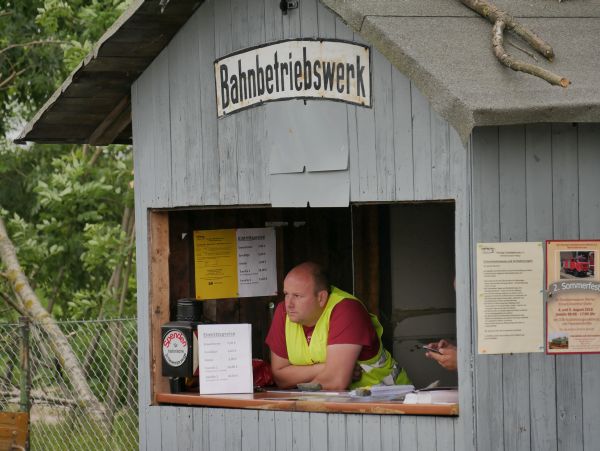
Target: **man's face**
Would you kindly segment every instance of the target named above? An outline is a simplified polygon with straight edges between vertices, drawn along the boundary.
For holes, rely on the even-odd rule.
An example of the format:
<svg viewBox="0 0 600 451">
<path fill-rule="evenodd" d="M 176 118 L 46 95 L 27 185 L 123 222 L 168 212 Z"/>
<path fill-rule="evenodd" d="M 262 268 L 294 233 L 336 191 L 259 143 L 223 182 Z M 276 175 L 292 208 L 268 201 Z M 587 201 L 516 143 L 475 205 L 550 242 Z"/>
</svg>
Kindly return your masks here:
<svg viewBox="0 0 600 451">
<path fill-rule="evenodd" d="M 286 311 L 288 316 L 291 321 L 305 326 L 314 326 L 318 320 L 326 303 L 327 297 L 327 291 L 322 291 L 316 294 L 312 277 L 304 274 L 291 272 L 284 281 L 284 290 Z"/>
</svg>

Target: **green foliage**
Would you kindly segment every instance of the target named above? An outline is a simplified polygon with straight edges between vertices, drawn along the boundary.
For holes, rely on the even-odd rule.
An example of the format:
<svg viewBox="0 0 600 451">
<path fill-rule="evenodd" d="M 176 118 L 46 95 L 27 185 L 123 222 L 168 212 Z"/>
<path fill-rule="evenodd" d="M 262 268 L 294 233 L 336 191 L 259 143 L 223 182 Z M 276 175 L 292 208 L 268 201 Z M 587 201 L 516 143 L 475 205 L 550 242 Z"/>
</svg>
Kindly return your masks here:
<svg viewBox="0 0 600 451">
<path fill-rule="evenodd" d="M 55 317 L 75 319 L 96 318 L 103 304 L 105 315 L 114 316 L 118 309 L 117 293 L 108 289 L 108 282 L 114 269 L 125 262 L 131 246 L 127 235 L 121 225 L 124 208 L 133 208 L 133 194 L 130 186 L 132 177 L 132 162 L 130 149 L 122 146 L 107 146 L 94 165 L 90 165 L 89 151 L 84 155 L 82 147 L 76 147 L 69 153 L 61 149 L 54 153 L 51 146 L 33 146 L 27 149 L 0 148 L 0 179 L 15 181 L 8 185 L 0 184 L 0 202 L 11 214 L 4 213 L 11 238 L 18 249 L 20 263 L 35 284 L 35 289 L 39 297 L 47 303 L 53 300 Z M 124 314 L 134 315 L 134 294 L 135 282 L 131 273 L 128 283 L 130 288 Z"/>
<path fill-rule="evenodd" d="M 22 117 L 28 119 L 40 106 L 92 48 L 93 44 L 127 7 L 129 0 L 14 0 L 0 2 L 0 83 L 0 135 L 4 135 Z"/>
<path fill-rule="evenodd" d="M 118 315 L 120 287 L 108 288 L 113 270 L 126 264 L 131 243 L 121 225 L 124 210 L 133 206 L 131 149 L 123 146 L 111 146 L 104 148 L 99 156 L 91 157 L 97 149 L 78 146 L 34 145 L 26 148 L 14 146 L 7 137 L 0 140 L 0 208 L 11 238 L 17 248 L 19 260 L 40 299 L 48 306 L 52 303 L 52 314 L 58 318 L 96 318 L 102 310 L 104 318 Z M 87 54 L 93 45 L 126 8 L 130 0 L 0 0 L 0 128 L 0 136 L 6 136 L 6 132 L 21 128 Z M 135 283 L 133 269 L 127 283 L 128 289 L 123 315 L 133 315 Z M 5 279 L 0 277 L 0 294 L 13 295 Z M 0 308 L 0 321 L 14 319 L 14 312 Z"/>
</svg>

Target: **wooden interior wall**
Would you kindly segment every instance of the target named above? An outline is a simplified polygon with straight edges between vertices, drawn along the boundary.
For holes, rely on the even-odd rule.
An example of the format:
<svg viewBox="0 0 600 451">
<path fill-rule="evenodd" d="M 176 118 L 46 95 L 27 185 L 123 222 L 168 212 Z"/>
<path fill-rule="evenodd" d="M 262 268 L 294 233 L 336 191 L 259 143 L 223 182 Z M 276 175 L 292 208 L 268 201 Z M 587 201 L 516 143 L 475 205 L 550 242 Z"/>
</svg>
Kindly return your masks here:
<svg viewBox="0 0 600 451">
<path fill-rule="evenodd" d="M 305 261 L 316 261 L 328 269 L 331 283 L 347 290 L 351 290 L 353 281 L 350 209 L 297 209 L 243 208 L 235 209 L 210 209 L 169 211 L 169 293 L 171 318 L 175 317 L 175 307 L 177 298 L 195 297 L 193 234 L 194 230 L 265 227 L 272 223 L 287 224 L 276 227 L 278 270 L 278 292 L 282 293 L 285 274 L 296 265 Z M 272 312 L 271 306 L 284 299 L 280 296 L 249 298 L 209 300 L 203 301 L 203 320 L 218 323 L 231 323 L 248 322 L 253 324 L 253 357 L 267 359 L 269 354 L 264 342 L 270 323 Z"/>
<path fill-rule="evenodd" d="M 540 124 L 527 126 L 489 127 L 476 130 L 473 136 L 473 234 L 472 253 L 477 242 L 542 241 L 549 239 L 600 239 L 600 176 L 600 124 Z M 482 451 L 499 449 L 514 450 L 596 450 L 600 441 L 600 358 L 596 355 L 568 355 L 552 356 L 541 353 L 486 356 L 475 355 L 477 449 Z"/>
</svg>

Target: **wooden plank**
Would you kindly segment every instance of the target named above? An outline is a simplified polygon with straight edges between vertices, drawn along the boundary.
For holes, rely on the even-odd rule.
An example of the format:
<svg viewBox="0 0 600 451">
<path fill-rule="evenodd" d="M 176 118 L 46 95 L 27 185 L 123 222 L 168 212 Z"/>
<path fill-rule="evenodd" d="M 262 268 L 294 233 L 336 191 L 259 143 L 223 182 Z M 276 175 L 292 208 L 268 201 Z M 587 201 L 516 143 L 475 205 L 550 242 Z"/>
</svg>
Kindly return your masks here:
<svg viewBox="0 0 600 451">
<path fill-rule="evenodd" d="M 6 450 L 19 449 L 25 449 L 28 434 L 29 418 L 29 414 L 26 412 L 0 412 L 0 449 Z"/>
<path fill-rule="evenodd" d="M 436 451 L 454 451 L 455 437 L 454 426 L 457 420 L 453 419 L 440 417 L 435 417 Z"/>
<path fill-rule="evenodd" d="M 327 437 L 328 451 L 345 451 L 346 447 L 346 439 L 347 433 L 345 419 L 345 415 L 341 414 L 330 414 L 327 418 Z"/>
<path fill-rule="evenodd" d="M 579 196 L 577 154 L 577 128 L 570 124 L 552 124 L 553 212 L 554 239 L 579 239 Z M 582 390 L 581 357 L 577 355 L 561 355 L 556 357 L 557 435 L 559 449 L 579 450 L 583 449 L 583 432 L 582 411 L 583 407 Z"/>
<path fill-rule="evenodd" d="M 161 431 L 162 433 L 161 420 L 161 411 L 162 407 L 152 406 L 145 407 L 146 412 L 145 419 L 146 419 L 145 424 L 146 448 L 149 451 L 156 450 L 160 450 L 162 447 Z"/>
<path fill-rule="evenodd" d="M 431 174 L 432 188 L 432 195 L 434 199 L 446 199 L 452 197 L 450 191 L 450 140 L 449 131 L 450 127 L 446 121 L 436 112 L 430 108 L 431 143 L 432 175 Z"/>
<path fill-rule="evenodd" d="M 499 128 L 499 143 L 498 168 L 500 188 L 500 235 L 501 241 L 524 241 L 526 237 L 526 197 L 522 194 L 526 193 L 525 168 L 525 131 L 524 126 L 504 126 Z"/>
<path fill-rule="evenodd" d="M 265 21 L 265 32 L 266 42 L 269 42 L 283 39 L 283 16 L 277 4 L 271 0 L 264 0 L 263 6 Z"/>
<path fill-rule="evenodd" d="M 390 61 L 375 49 L 372 49 L 372 75 L 373 83 L 372 88 L 375 128 L 375 153 L 377 173 L 377 200 L 394 200 L 396 196 L 395 173 L 394 133 L 393 114 L 393 96 L 389 96 L 392 91 L 392 67 Z"/>
<path fill-rule="evenodd" d="M 194 408 L 185 407 L 181 407 L 176 409 L 176 424 L 175 428 L 176 432 L 177 447 L 178 451 L 192 451 L 194 447 L 194 423 L 193 416 Z M 168 442 L 166 449 L 172 448 L 173 444 Z"/>
<path fill-rule="evenodd" d="M 192 439 L 193 451 L 199 451 L 208 449 L 208 430 L 205 431 L 204 426 L 204 420 L 207 416 L 205 413 L 206 409 L 204 408 L 194 407 L 196 408 L 192 408 L 192 414 L 193 428 Z"/>
<path fill-rule="evenodd" d="M 240 189 L 240 203 L 255 204 L 265 204 L 269 203 L 269 195 L 268 154 L 266 143 L 266 132 L 267 128 L 266 119 L 266 109 L 263 107 L 255 107 L 250 110 L 250 122 L 247 151 L 251 159 L 251 166 L 249 189 L 245 201 L 242 197 L 242 192 Z M 257 45 L 266 42 L 266 33 L 264 4 L 264 0 L 253 0 L 249 4 L 248 9 L 249 37 L 249 45 Z"/>
<path fill-rule="evenodd" d="M 292 414 L 292 449 L 295 451 L 308 451 L 311 449 L 310 444 L 310 413 L 306 412 L 296 412 Z"/>
<path fill-rule="evenodd" d="M 323 413 L 310 413 L 310 447 L 311 451 L 324 451 L 328 450 L 328 415 Z"/>
<path fill-rule="evenodd" d="M 363 419 L 364 415 L 357 414 L 353 415 L 351 414 L 346 416 L 346 426 L 347 430 L 346 443 L 346 448 L 348 451 L 359 450 L 364 450 L 363 441 Z M 369 448 L 372 449 L 379 449 L 373 445 L 376 443 L 372 442 L 371 441 Z"/>
<path fill-rule="evenodd" d="M 416 200 L 427 200 L 432 198 L 432 166 L 431 143 L 431 122 L 430 105 L 428 101 L 420 92 L 411 81 L 412 122 L 413 162 L 414 195 Z"/>
<path fill-rule="evenodd" d="M 228 433 L 225 417 L 226 409 L 213 408 L 211 409 L 207 409 L 208 415 L 209 445 L 209 451 L 221 451 L 232 448 L 227 448 L 228 441 L 227 434 Z"/>
<path fill-rule="evenodd" d="M 356 128 L 358 148 L 357 147 L 358 159 L 358 172 L 359 170 L 358 183 L 359 191 L 357 201 L 363 201 L 372 200 L 377 198 L 377 162 L 375 154 L 376 145 L 375 128 L 375 120 L 374 109 L 356 107 Z"/>
<path fill-rule="evenodd" d="M 526 192 L 527 224 L 527 241 L 542 241 L 552 236 L 552 167 L 551 144 L 551 126 L 544 124 L 526 125 L 526 170 L 527 188 Z M 531 354 L 529 358 L 530 374 L 535 376 L 529 378 L 530 390 L 530 423 L 531 449 L 540 451 L 552 449 L 557 449 L 556 422 L 555 357 L 542 354 Z"/>
<path fill-rule="evenodd" d="M 150 236 L 148 242 L 150 259 L 149 266 L 150 271 L 149 278 L 150 284 L 149 295 L 151 342 L 150 350 L 151 360 L 151 380 L 152 392 L 151 396 L 153 401 L 156 394 L 169 391 L 167 378 L 162 376 L 162 339 L 160 325 L 169 321 L 169 268 L 168 264 L 169 256 L 169 231 L 168 212 L 151 212 L 149 219 Z"/>
<path fill-rule="evenodd" d="M 172 170 L 171 184 L 173 206 L 194 205 L 202 205 L 202 181 L 203 169 L 202 164 L 201 129 L 198 125 L 201 121 L 200 85 L 203 81 L 198 76 L 200 69 L 199 46 L 200 14 L 195 14 L 173 39 L 169 45 L 169 76 Z"/>
<path fill-rule="evenodd" d="M 93 145 L 107 145 L 112 143 L 113 141 L 123 130 L 127 126 L 131 123 L 131 100 L 129 95 L 127 95 L 106 115 L 89 138 L 89 143 Z"/>
<path fill-rule="evenodd" d="M 410 200 L 414 199 L 414 188 L 412 130 L 411 84 L 409 79 L 392 66 L 393 123 L 394 150 L 396 189 L 395 200 Z"/>
<path fill-rule="evenodd" d="M 435 450 L 437 446 L 436 443 L 436 435 L 435 430 L 436 426 L 435 422 L 435 418 L 431 417 L 417 417 L 416 420 L 417 438 L 418 448 L 421 449 L 431 450 Z"/>
<path fill-rule="evenodd" d="M 357 126 L 356 111 L 357 107 L 353 105 L 345 104 L 346 114 L 346 122 L 348 138 L 348 154 L 350 178 L 350 202 L 357 200 L 359 196 L 359 160 L 357 134 Z M 354 37 L 352 30 L 344 23 L 340 17 L 335 16 L 335 38 L 352 42 Z M 322 4 L 318 1 L 318 11 L 322 20 L 326 16 L 327 10 L 325 9 L 321 10 Z"/>
<path fill-rule="evenodd" d="M 219 188 L 220 196 L 219 200 L 220 204 L 238 204 L 238 171 L 236 147 L 237 139 L 237 114 L 222 118 L 217 121 L 218 127 L 219 171 Z M 220 0 L 215 2 L 215 26 L 214 24 L 215 35 L 216 59 L 225 56 L 233 51 L 233 34 L 237 31 L 233 30 L 232 19 L 232 0 Z"/>
<path fill-rule="evenodd" d="M 144 176 L 139 178 L 134 191 L 135 202 L 136 254 L 137 301 L 138 349 L 138 393 L 140 432 L 140 449 L 146 449 L 146 408 L 151 402 L 150 395 L 151 391 L 150 360 L 151 339 L 149 333 L 150 315 L 148 287 L 149 274 L 148 255 L 148 233 L 147 212 L 145 208 L 144 196 L 147 189 Z M 143 155 L 148 147 L 148 138 L 144 127 L 151 123 L 147 121 L 147 109 L 140 108 L 148 99 L 143 95 L 144 89 L 144 84 L 148 77 L 143 76 L 132 86 L 132 103 L 139 113 L 133 116 L 133 127 L 136 137 L 136 143 L 133 151 L 134 167 L 139 176 L 146 173 L 145 165 L 151 161 Z"/>
<path fill-rule="evenodd" d="M 157 394 L 157 400 L 161 403 L 179 405 L 217 407 L 239 409 L 261 409 L 279 411 L 286 413 L 295 412 L 326 412 L 336 414 L 353 414 L 357 413 L 382 415 L 386 414 L 393 415 L 437 415 L 454 416 L 458 415 L 458 404 L 406 404 L 385 400 L 368 402 L 354 401 L 346 399 L 318 401 L 303 399 L 297 399 L 289 394 L 275 391 L 256 392 L 252 396 L 242 395 L 225 395 L 221 396 L 209 395 L 201 395 L 197 393 L 163 393 Z M 280 421 L 284 426 L 287 420 L 283 418 L 278 418 L 276 414 L 276 421 Z"/>
<path fill-rule="evenodd" d="M 259 411 L 259 449 L 262 451 L 276 451 L 275 430 L 275 412 L 271 411 Z"/>
<path fill-rule="evenodd" d="M 253 148 L 252 144 L 253 138 L 253 133 L 251 119 L 252 113 L 252 109 L 237 112 L 236 114 L 232 115 L 228 122 L 232 123 L 235 130 L 233 140 L 234 143 L 237 168 L 237 201 L 233 203 L 249 204 L 253 196 L 254 186 L 254 173 L 253 169 L 254 161 Z M 251 6 L 247 0 L 231 0 L 231 32 L 232 50 L 236 51 L 247 47 L 252 44 L 249 41 L 249 7 Z M 265 133 L 261 129 L 260 132 Z"/>
<path fill-rule="evenodd" d="M 259 451 L 260 449 L 259 444 L 258 411 L 254 410 L 245 410 L 241 412 L 241 424 L 242 444 L 241 449 L 244 451 Z"/>
<path fill-rule="evenodd" d="M 275 415 L 275 444 L 278 451 L 292 450 L 292 440 L 293 436 L 292 429 L 292 412 L 277 412 Z"/>
<path fill-rule="evenodd" d="M 302 38 L 315 38 L 319 37 L 318 24 L 318 17 L 317 10 L 318 0 L 304 0 L 299 3 L 300 23 L 300 30 Z"/>
<path fill-rule="evenodd" d="M 381 451 L 396 451 L 400 450 L 400 427 L 399 418 L 396 416 L 384 416 L 380 419 L 381 425 Z"/>
<path fill-rule="evenodd" d="M 472 292 L 474 288 L 471 283 L 471 211 L 470 207 L 471 177 L 471 141 L 463 145 L 456 131 L 452 127 L 450 131 L 451 159 L 450 187 L 456 201 L 455 206 L 455 285 L 457 330 L 459 401 L 461 413 L 455 423 L 455 450 L 475 450 L 475 433 L 473 421 L 475 416 L 474 407 L 474 385 L 472 363 L 474 345 L 472 341 L 473 331 L 473 319 L 475 315 L 475 298 Z"/>
<path fill-rule="evenodd" d="M 283 15 L 282 14 L 283 33 L 283 38 L 288 39 L 297 38 L 301 36 L 300 23 L 300 12 L 298 8 L 293 10 L 288 10 L 287 14 Z M 278 8 L 278 3 L 273 2 L 269 7 Z M 281 14 L 281 11 L 278 12 Z"/>
<path fill-rule="evenodd" d="M 210 424 L 210 409 L 204 408 L 202 411 L 202 428 L 203 432 L 201 444 L 203 450 L 210 450 L 210 435 L 211 431 Z"/>
<path fill-rule="evenodd" d="M 584 239 L 600 239 L 600 204 L 597 199 L 600 192 L 600 138 L 600 127 L 596 124 L 579 124 L 578 131 L 578 141 L 579 179 L 580 183 L 579 196 L 580 226 L 580 236 Z M 600 418 L 600 360 L 598 356 L 584 355 L 582 359 L 583 422 L 583 437 L 584 449 L 593 449 L 600 441 L 600 430 L 597 419 Z"/>
<path fill-rule="evenodd" d="M 164 50 L 155 60 L 152 64 L 152 93 L 145 93 L 152 96 L 153 102 L 151 126 L 148 131 L 152 140 L 152 152 L 148 156 L 152 162 L 152 173 L 145 176 L 153 178 L 155 196 L 152 202 L 152 207 L 170 207 L 171 179 L 171 134 L 169 108 L 170 109 L 168 77 L 169 79 L 168 51 Z"/>
<path fill-rule="evenodd" d="M 419 448 L 417 438 L 417 417 L 411 416 L 403 416 L 399 417 L 400 425 L 400 445 L 399 449 L 402 451 L 418 450 Z"/>
<path fill-rule="evenodd" d="M 473 181 L 472 188 L 473 246 L 480 242 L 498 242 L 500 238 L 499 196 L 498 153 L 498 127 L 484 127 L 475 129 L 473 135 Z M 475 360 L 476 398 L 476 415 L 477 443 L 475 447 L 479 450 L 500 449 L 504 448 L 503 435 L 503 417 L 499 415 L 497 410 L 503 403 L 502 380 L 502 356 L 476 355 Z M 472 278 L 476 281 L 475 267 L 472 267 Z"/>
<path fill-rule="evenodd" d="M 208 0 L 200 6 L 199 21 L 199 60 L 198 77 L 201 81 L 200 86 L 199 101 L 201 108 L 200 126 L 201 132 L 201 141 L 200 146 L 202 154 L 202 164 L 203 172 L 199 176 L 202 182 L 201 199 L 205 205 L 219 205 L 219 178 L 220 174 L 218 138 L 218 129 L 216 109 L 214 78 L 214 69 L 213 62 L 216 58 L 215 51 L 215 18 L 214 11 L 215 0 Z"/>
<path fill-rule="evenodd" d="M 224 449 L 229 450 L 240 450 L 242 447 L 242 419 L 240 410 L 232 409 L 224 409 L 223 415 L 224 419 L 225 429 L 224 433 L 225 437 L 225 445 Z"/>
<path fill-rule="evenodd" d="M 377 415 L 363 415 L 362 440 L 362 449 L 375 449 L 373 450 L 381 449 L 381 421 L 380 423 L 381 416 Z"/>
<path fill-rule="evenodd" d="M 500 200 L 500 223 L 501 241 L 526 241 L 526 197 L 522 194 L 526 192 L 525 155 L 525 126 L 505 126 L 499 128 L 499 166 Z M 521 355 L 502 355 L 503 365 L 502 378 L 503 382 L 504 440 L 505 446 L 512 450 L 530 450 L 529 385 L 529 365 L 528 354 Z"/>
<path fill-rule="evenodd" d="M 178 445 L 177 438 L 177 407 L 161 406 L 160 409 L 161 449 L 167 449 L 179 446 Z"/>
<path fill-rule="evenodd" d="M 579 239 L 579 197 L 577 151 L 577 128 L 570 124 L 552 124 L 552 131 L 553 202 L 554 211 L 553 218 L 555 239 Z"/>
</svg>

